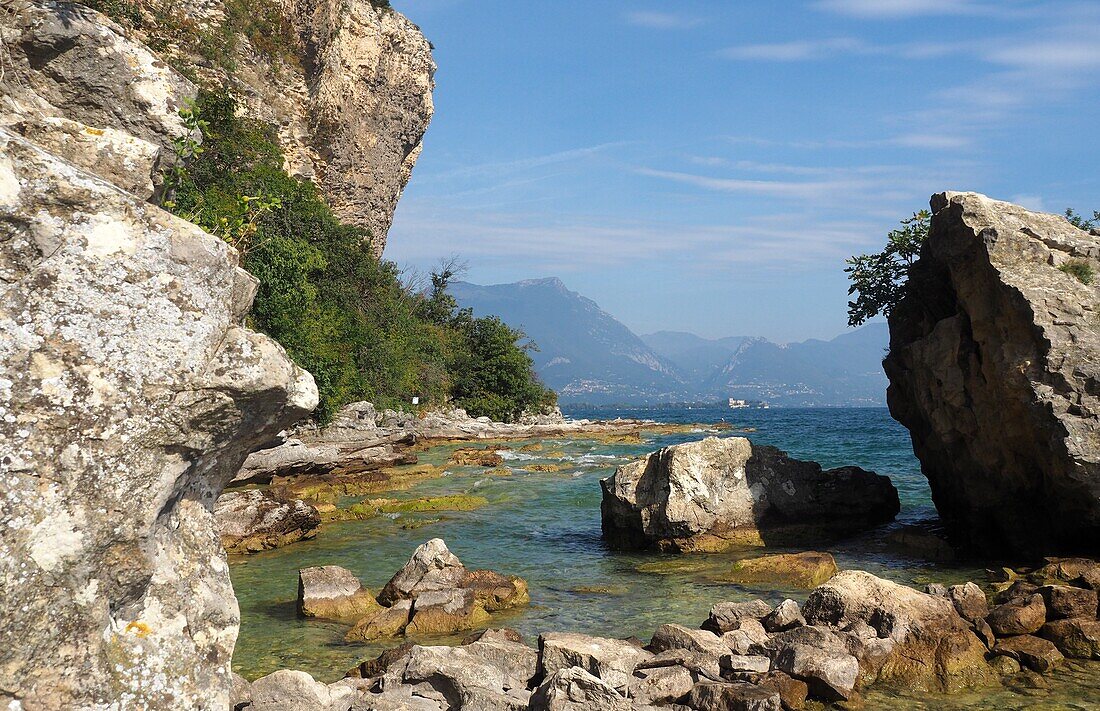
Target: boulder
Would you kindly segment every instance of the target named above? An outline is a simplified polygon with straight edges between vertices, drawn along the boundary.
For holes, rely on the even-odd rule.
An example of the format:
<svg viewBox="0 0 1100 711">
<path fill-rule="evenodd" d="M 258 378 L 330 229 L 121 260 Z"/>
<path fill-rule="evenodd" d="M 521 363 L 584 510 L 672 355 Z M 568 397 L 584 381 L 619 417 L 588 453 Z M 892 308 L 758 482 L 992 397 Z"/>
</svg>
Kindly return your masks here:
<svg viewBox="0 0 1100 711">
<path fill-rule="evenodd" d="M 1087 659 L 1100 659 L 1100 620 L 1093 618 L 1072 618 L 1052 621 L 1045 624 L 1038 634 L 1042 637 L 1052 642 L 1063 655 L 1070 658 Z"/>
<path fill-rule="evenodd" d="M 671 664 L 672 665 L 636 670 L 630 682 L 629 696 L 634 705 L 661 705 L 675 702 L 687 695 L 698 680 L 697 675 L 681 665 Z"/>
<path fill-rule="evenodd" d="M 1097 617 L 1098 593 L 1094 590 L 1062 585 L 1045 585 L 1038 590 L 1043 599 L 1049 619 L 1075 618 L 1077 617 L 1093 618 Z"/>
<path fill-rule="evenodd" d="M 336 619 L 363 618 L 377 613 L 382 609 L 373 596 L 350 571 L 339 566 L 330 565 L 306 568 L 299 570 L 299 579 L 297 609 L 300 616 Z"/>
<path fill-rule="evenodd" d="M 253 681 L 250 688 L 251 696 L 251 706 L 246 707 L 248 711 L 346 711 L 354 701 L 355 691 L 347 686 L 336 684 L 330 686 L 317 681 L 304 671 L 280 670 Z"/>
<path fill-rule="evenodd" d="M 233 681 L 229 663 L 240 619 L 212 513 L 215 499 L 249 451 L 308 413 L 318 402 L 313 378 L 292 363 L 278 344 L 243 327 L 257 281 L 238 268 L 236 252 L 224 242 L 0 127 L 0 417 L 0 439 L 4 444 L 0 513 L 0 574 L 6 582 L 0 626 L 0 688 L 27 708 L 66 709 L 125 702 L 134 708 L 228 707 Z M 60 89 L 79 102 L 82 81 L 110 79 L 122 91 L 136 90 L 142 82 L 122 79 L 149 68 L 115 52 L 116 27 L 80 6 L 56 5 L 44 24 L 31 24 L 4 47 L 27 41 L 45 51 L 40 59 L 75 78 Z M 129 73 L 92 75 L 99 58 Z M 77 47 L 92 64 L 75 62 Z M 67 41 L 69 31 L 90 36 Z"/>
<path fill-rule="evenodd" d="M 986 619 L 995 635 L 999 637 L 1014 635 L 1023 635 L 1035 633 L 1042 627 L 1046 620 L 1046 608 L 1041 595 L 1036 594 L 1029 597 L 1015 600 L 998 605 L 992 609 Z"/>
<path fill-rule="evenodd" d="M 992 654 L 1008 656 L 1039 673 L 1048 673 L 1065 659 L 1053 643 L 1046 639 L 1024 634 L 998 640 Z"/>
<path fill-rule="evenodd" d="M 515 576 L 507 576 L 488 570 L 476 570 L 467 572 L 460 582 L 459 586 L 473 591 L 476 599 L 487 611 L 492 612 L 527 604 L 530 600 L 527 584 L 523 579 Z"/>
<path fill-rule="evenodd" d="M 431 646 L 413 646 L 400 676 L 405 684 L 427 684 L 441 694 L 451 708 L 480 708 L 469 703 L 470 697 L 478 695 L 478 691 L 498 695 L 504 692 L 504 671 L 499 667 L 470 652 L 467 647 Z"/>
<path fill-rule="evenodd" d="M 413 602 L 412 616 L 404 631 L 405 635 L 430 634 L 448 634 L 459 631 L 472 629 L 486 624 L 489 620 L 489 615 L 477 601 L 472 590 L 461 588 L 421 592 Z"/>
<path fill-rule="evenodd" d="M 721 668 L 724 675 L 735 673 L 767 673 L 771 668 L 772 661 L 768 656 L 754 655 L 727 654 L 722 657 L 721 662 Z"/>
<path fill-rule="evenodd" d="M 1100 562 L 1087 558 L 1046 558 L 1047 564 L 1035 571 L 1029 576 L 1043 583 L 1054 581 L 1063 581 L 1075 586 L 1100 591 Z"/>
<path fill-rule="evenodd" d="M 888 400 L 892 415 L 907 428 L 941 517 L 954 537 L 982 551 L 1041 554 L 1054 550 L 1100 545 L 1100 423 L 1090 414 L 1100 410 L 1100 397 L 1091 385 L 1100 377 L 1100 337 L 1091 307 L 1098 285 L 1083 283 L 1062 267 L 1078 263 L 1098 267 L 1100 238 L 1073 226 L 1060 215 L 1036 213 L 974 193 L 947 192 L 933 196 L 931 228 L 919 260 L 910 271 L 905 295 L 889 315 L 891 344 L 883 366 L 890 381 Z"/>
<path fill-rule="evenodd" d="M 806 683 L 812 696 L 831 702 L 847 700 L 853 695 L 860 672 L 860 665 L 856 657 L 848 653 L 802 644 L 792 644 L 782 648 L 775 660 L 775 668 Z"/>
<path fill-rule="evenodd" d="M 803 681 L 794 679 L 787 674 L 777 671 L 772 671 L 766 674 L 758 675 L 753 682 L 762 688 L 778 691 L 780 695 L 782 707 L 785 711 L 798 711 L 804 708 L 809 692 L 808 685 Z"/>
<path fill-rule="evenodd" d="M 320 532 L 321 518 L 316 508 L 300 500 L 283 498 L 265 490 L 230 491 L 220 495 L 215 503 L 214 516 L 223 547 L 230 554 L 249 554 L 280 547 L 302 540 L 313 538 Z"/>
<path fill-rule="evenodd" d="M 875 665 L 874 674 L 880 680 L 912 688 L 952 691 L 989 682 L 994 677 L 985 660 L 985 647 L 947 598 L 922 593 L 862 571 L 844 571 L 811 592 L 801 611 L 810 625 L 830 625 L 841 629 L 859 621 L 874 628 L 879 638 L 891 640 L 892 645 Z"/>
<path fill-rule="evenodd" d="M 817 464 L 791 459 L 775 448 L 751 445 L 746 438 L 711 438 L 667 447 L 622 467 L 601 483 L 603 494 L 601 509 L 604 536 L 615 548 L 632 549 L 654 547 L 672 551 L 723 550 L 734 545 L 784 543 L 848 534 L 892 520 L 899 509 L 897 493 L 888 478 L 852 467 L 823 472 Z"/>
<path fill-rule="evenodd" d="M 631 711 L 631 703 L 607 683 L 599 678 L 578 667 L 565 667 L 556 670 L 538 687 L 531 697 L 529 707 L 530 711 L 592 711 L 596 709 L 603 711 Z"/>
<path fill-rule="evenodd" d="M 402 600 L 395 602 L 390 608 L 382 608 L 358 620 L 352 629 L 345 634 L 345 641 L 352 642 L 364 642 L 397 635 L 403 633 L 409 622 L 412 612 L 412 600 Z"/>
<path fill-rule="evenodd" d="M 726 683 L 706 680 L 696 684 L 689 694 L 686 705 L 697 711 L 781 711 L 781 698 L 778 690 L 741 682 Z"/>
<path fill-rule="evenodd" d="M 382 604 L 388 606 L 402 599 L 414 599 L 422 592 L 448 589 L 458 587 L 466 576 L 467 571 L 458 558 L 450 552 L 443 540 L 435 538 L 418 547 L 406 565 L 394 575 L 378 595 L 378 601 Z"/>
<path fill-rule="evenodd" d="M 959 615 L 973 623 L 986 617 L 989 611 L 987 598 L 984 592 L 972 581 L 961 585 L 952 585 L 946 590 L 946 595 L 951 601 Z"/>
<path fill-rule="evenodd" d="M 542 676 L 549 677 L 561 670 L 578 667 L 595 676 L 616 690 L 625 692 L 637 665 L 653 657 L 651 653 L 625 641 L 570 633 L 545 633 L 539 637 L 539 671 Z"/>
<path fill-rule="evenodd" d="M 794 554 L 779 554 L 741 560 L 736 562 L 729 571 L 714 577 L 718 580 L 736 584 L 754 586 L 766 585 L 809 590 L 825 582 L 835 574 L 838 569 L 832 556 L 828 553 L 810 552 L 803 552 Z"/>
<path fill-rule="evenodd" d="M 768 639 L 768 634 L 760 622 L 751 618 L 746 618 L 739 623 L 739 627 L 723 634 L 721 638 L 723 643 L 735 654 L 746 654 L 757 645 L 764 644 Z"/>
<path fill-rule="evenodd" d="M 372 659 L 362 661 L 345 674 L 345 678 L 360 679 L 366 679 L 383 675 L 395 663 L 403 663 L 414 645 L 410 643 L 405 643 L 401 645 L 384 650 L 379 655 Z"/>
<path fill-rule="evenodd" d="M 654 652 L 660 652 L 681 649 L 721 657 L 729 654 L 729 650 L 718 636 L 708 630 L 694 630 L 677 624 L 663 624 L 658 627 L 653 636 L 649 645 L 649 649 Z"/>
<path fill-rule="evenodd" d="M 740 628 L 742 619 L 750 619 L 759 621 L 772 611 L 772 606 L 759 598 L 748 602 L 721 602 L 714 605 L 711 609 L 708 620 L 703 623 L 702 628 L 721 634 Z"/>
<path fill-rule="evenodd" d="M 483 639 L 462 646 L 470 653 L 502 671 L 504 675 L 504 690 L 517 689 L 526 689 L 536 676 L 538 669 L 538 652 L 533 648 L 517 642 L 489 638 Z"/>
<path fill-rule="evenodd" d="M 772 633 L 784 631 L 807 624 L 801 612 L 798 603 L 790 599 L 786 599 L 762 620 L 762 624 L 765 630 Z"/>
</svg>

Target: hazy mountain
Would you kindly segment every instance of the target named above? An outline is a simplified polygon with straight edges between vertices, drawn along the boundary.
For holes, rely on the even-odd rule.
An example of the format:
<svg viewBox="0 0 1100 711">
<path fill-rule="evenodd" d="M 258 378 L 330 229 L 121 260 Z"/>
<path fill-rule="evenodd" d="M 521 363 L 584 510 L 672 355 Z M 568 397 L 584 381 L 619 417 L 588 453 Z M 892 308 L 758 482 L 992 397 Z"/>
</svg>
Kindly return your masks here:
<svg viewBox="0 0 1100 711">
<path fill-rule="evenodd" d="M 476 316 L 495 315 L 513 327 L 523 330 L 536 344 L 539 350 L 531 354 L 542 381 L 556 390 L 563 401 L 608 402 L 634 402 L 665 398 L 674 399 L 685 391 L 674 366 L 654 352 L 631 331 L 591 300 L 571 291 L 556 277 L 499 285 L 483 286 L 462 282 L 453 283 L 448 289 L 461 306 L 472 308 Z"/>
<path fill-rule="evenodd" d="M 761 401 L 780 406 L 884 405 L 887 380 L 880 365 L 889 339 L 886 324 L 871 324 L 828 341 L 816 340 L 780 345 L 759 337 L 737 336 L 710 340 L 685 332 L 663 331 L 639 337 L 589 299 L 567 289 L 559 279 L 551 278 L 488 286 L 457 282 L 450 289 L 461 306 L 472 308 L 477 316 L 493 314 L 526 333 L 541 349 L 532 355 L 543 382 L 557 390 L 563 402 L 612 403 L 641 403 L 734 398 Z"/>
</svg>

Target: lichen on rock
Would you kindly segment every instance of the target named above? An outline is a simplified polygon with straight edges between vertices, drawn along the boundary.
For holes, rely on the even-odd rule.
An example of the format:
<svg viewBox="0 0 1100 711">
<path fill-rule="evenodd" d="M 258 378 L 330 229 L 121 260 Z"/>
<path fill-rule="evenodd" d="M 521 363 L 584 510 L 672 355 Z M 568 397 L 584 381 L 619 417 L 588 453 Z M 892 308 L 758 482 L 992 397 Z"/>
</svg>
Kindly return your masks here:
<svg viewBox="0 0 1100 711">
<path fill-rule="evenodd" d="M 278 344 L 241 326 L 255 289 L 255 281 L 236 266 L 236 253 L 223 242 L 0 127 L 0 332 L 0 538 L 0 605 L 0 690 L 30 709 L 106 708 L 113 703 L 136 708 L 226 708 L 232 682 L 228 663 L 240 621 L 224 554 L 215 532 L 210 509 L 249 451 L 316 407 L 317 393 L 311 376 L 290 362 Z"/>
</svg>

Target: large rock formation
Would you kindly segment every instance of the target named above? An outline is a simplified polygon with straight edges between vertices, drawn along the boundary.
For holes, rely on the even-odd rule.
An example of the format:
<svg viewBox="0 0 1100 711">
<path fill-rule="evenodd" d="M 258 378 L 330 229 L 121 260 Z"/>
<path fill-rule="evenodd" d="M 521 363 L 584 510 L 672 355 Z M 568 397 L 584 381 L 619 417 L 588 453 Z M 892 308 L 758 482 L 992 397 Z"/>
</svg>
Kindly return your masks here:
<svg viewBox="0 0 1100 711">
<path fill-rule="evenodd" d="M 659 547 L 666 550 L 689 551 L 720 550 L 735 545 L 756 545 L 793 542 L 851 533 L 889 521 L 899 512 L 899 496 L 888 478 L 852 466 L 826 471 L 814 463 L 795 460 L 773 447 L 752 445 L 746 438 L 712 438 L 668 447 L 619 468 L 613 476 L 601 481 L 603 499 L 601 508 L 604 535 L 614 547 L 627 548 Z"/>
<path fill-rule="evenodd" d="M 284 151 L 288 172 L 314 181 L 340 220 L 369 229 L 376 254 L 381 255 L 396 206 L 421 151 L 422 138 L 433 115 L 434 63 L 429 42 L 414 24 L 384 3 L 365 0 L 246 0 L 242 3 L 212 0 L 190 3 L 148 0 L 143 4 L 148 19 L 137 23 L 140 34 L 146 35 L 173 64 L 186 64 L 204 81 L 233 88 L 248 114 L 275 127 Z M 271 30 L 258 36 L 233 19 L 244 10 L 270 25 Z M 207 38 L 228 34 L 234 35 L 212 63 Z"/>
<path fill-rule="evenodd" d="M 257 284 L 236 265 L 236 253 L 224 242 L 0 128 L 0 332 L 0 542 L 0 605 L 0 701 L 20 700 L 26 709 L 104 708 L 113 703 L 135 708 L 227 708 L 232 680 L 229 665 L 239 616 L 211 511 L 216 497 L 250 450 L 314 407 L 318 397 L 311 377 L 290 362 L 278 344 L 241 326 Z"/>
<path fill-rule="evenodd" d="M 49 2 L 7 3 L 0 8 L 0 30 L 5 54 L 0 87 L 0 124 L 54 153 L 144 199 L 151 197 L 162 170 L 173 159 L 172 140 L 187 133 L 178 111 L 198 93 L 193 84 L 163 63 L 148 47 L 127 37 L 124 28 L 83 5 Z"/>
<path fill-rule="evenodd" d="M 984 550 L 1008 549 L 1028 553 L 1100 546 L 1100 336 L 1097 326 L 1098 284 L 1087 279 L 1100 265 L 1100 237 L 1077 229 L 1060 216 L 1036 213 L 973 193 L 945 193 L 933 197 L 931 233 L 910 276 L 908 292 L 890 316 L 891 349 L 883 365 L 891 382 L 888 394 L 891 413 L 908 428 L 941 517 L 958 537 Z M 1071 274 L 1077 268 L 1086 280 Z"/>
</svg>

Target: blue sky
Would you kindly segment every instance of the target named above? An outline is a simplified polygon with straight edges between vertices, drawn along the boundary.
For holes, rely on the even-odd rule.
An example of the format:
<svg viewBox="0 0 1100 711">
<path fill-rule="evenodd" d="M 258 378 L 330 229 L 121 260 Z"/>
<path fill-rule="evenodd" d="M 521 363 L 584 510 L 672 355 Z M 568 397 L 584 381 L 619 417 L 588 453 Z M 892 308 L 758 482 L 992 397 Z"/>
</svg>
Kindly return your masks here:
<svg viewBox="0 0 1100 711">
<path fill-rule="evenodd" d="M 927 205 L 929 194 L 947 189 L 974 190 L 1043 210 L 1100 210 L 1100 2 L 1031 2 L 1023 0 L 813 0 L 784 2 L 686 1 L 393 0 L 393 5 L 417 23 L 436 47 L 436 114 L 390 234 L 386 257 L 423 271 L 444 255 L 458 254 L 471 265 L 466 279 L 484 284 L 555 275 L 641 333 L 662 329 L 687 330 L 706 336 L 761 335 L 780 341 L 835 336 L 846 328 L 845 256 L 875 249 L 899 219 Z"/>
</svg>

